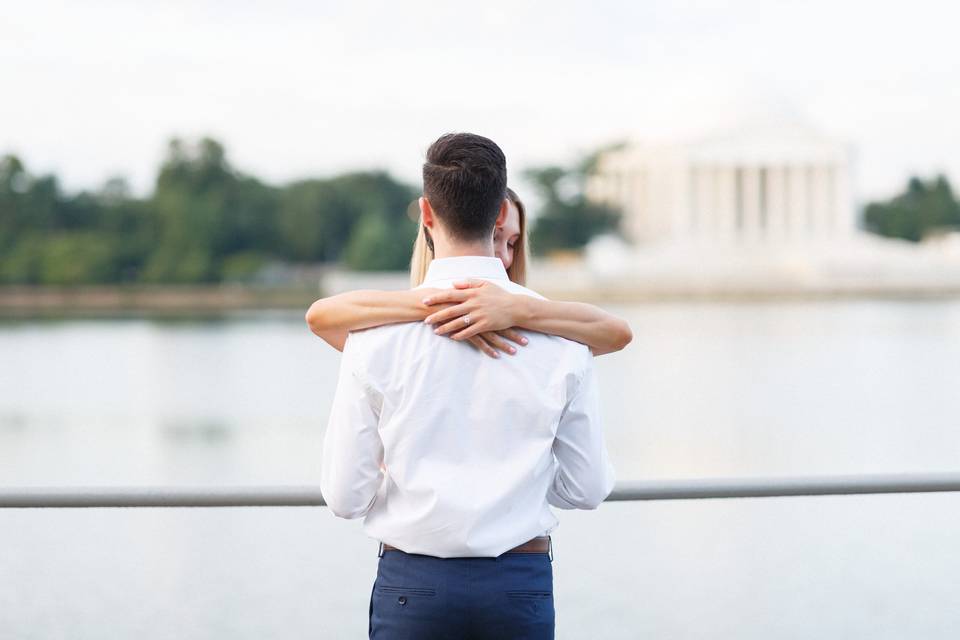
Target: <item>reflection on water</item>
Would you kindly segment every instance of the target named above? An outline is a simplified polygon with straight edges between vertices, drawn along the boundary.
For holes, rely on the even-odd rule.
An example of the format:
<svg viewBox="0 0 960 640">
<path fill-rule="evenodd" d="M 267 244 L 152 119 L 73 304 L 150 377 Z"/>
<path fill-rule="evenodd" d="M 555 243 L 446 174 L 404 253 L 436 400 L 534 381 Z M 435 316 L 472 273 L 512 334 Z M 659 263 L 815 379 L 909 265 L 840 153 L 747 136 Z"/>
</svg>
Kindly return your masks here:
<svg viewBox="0 0 960 640">
<path fill-rule="evenodd" d="M 227 423 L 218 421 L 179 421 L 160 425 L 160 431 L 167 440 L 173 443 L 194 443 L 217 446 L 222 445 L 233 436 L 233 431 Z"/>
<path fill-rule="evenodd" d="M 12 412 L 0 414 L 0 431 L 21 432 L 27 428 L 28 422 L 26 415 Z"/>
<path fill-rule="evenodd" d="M 620 480 L 669 477 L 960 470 L 960 393 L 960 302 L 845 301 L 824 303 L 652 304 L 617 309 L 631 320 L 636 339 L 626 352 L 597 359 L 608 439 Z M 657 637 L 726 638 L 797 637 L 945 638 L 960 622 L 955 579 L 960 567 L 953 540 L 960 539 L 960 501 L 952 495 L 769 499 L 612 504 L 590 513 L 561 513 L 555 540 L 559 637 Z M 0 481 L 5 485 L 68 484 L 317 484 L 320 448 L 340 356 L 307 331 L 300 312 L 237 315 L 216 321 L 155 322 L 145 319 L 0 324 Z M 0 594 L 0 631 L 19 637 L 103 638 L 104 620 L 116 637 L 167 638 L 362 637 L 377 549 L 352 522 L 337 521 L 323 509 L 192 509 L 180 510 L 0 511 Z"/>
</svg>

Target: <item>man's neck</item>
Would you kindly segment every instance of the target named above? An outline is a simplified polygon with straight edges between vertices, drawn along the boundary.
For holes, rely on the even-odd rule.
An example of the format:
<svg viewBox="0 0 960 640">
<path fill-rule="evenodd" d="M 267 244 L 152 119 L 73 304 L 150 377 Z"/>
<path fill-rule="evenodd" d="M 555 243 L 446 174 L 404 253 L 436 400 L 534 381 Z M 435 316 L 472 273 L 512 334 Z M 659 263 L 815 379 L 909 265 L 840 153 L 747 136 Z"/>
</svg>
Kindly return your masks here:
<svg viewBox="0 0 960 640">
<path fill-rule="evenodd" d="M 490 257 L 494 257 L 494 252 L 492 242 L 479 242 L 481 243 L 460 244 L 460 243 L 443 246 L 437 245 L 434 257 L 438 259 L 443 258 L 473 256 Z"/>
</svg>

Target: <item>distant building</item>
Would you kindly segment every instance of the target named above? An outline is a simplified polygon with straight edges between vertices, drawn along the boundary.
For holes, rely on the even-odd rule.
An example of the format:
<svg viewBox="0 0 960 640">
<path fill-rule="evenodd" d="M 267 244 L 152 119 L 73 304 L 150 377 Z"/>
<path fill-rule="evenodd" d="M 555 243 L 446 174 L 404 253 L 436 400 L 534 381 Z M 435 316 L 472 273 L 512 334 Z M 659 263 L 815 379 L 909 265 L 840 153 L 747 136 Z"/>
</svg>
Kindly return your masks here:
<svg viewBox="0 0 960 640">
<path fill-rule="evenodd" d="M 587 198 L 612 205 L 622 212 L 621 236 L 596 237 L 586 246 L 583 262 L 577 266 L 540 262 L 530 271 L 535 288 L 569 295 L 630 298 L 651 295 L 818 295 L 957 294 L 960 290 L 960 240 L 950 235 L 924 244 L 881 237 L 861 230 L 852 188 L 852 149 L 844 142 L 829 137 L 789 115 L 761 110 L 722 134 L 693 139 L 662 142 L 635 142 L 601 153 L 586 185 Z"/>
<path fill-rule="evenodd" d="M 702 245 L 767 245 L 802 244 L 840 239 L 855 232 L 858 223 L 850 185 L 850 151 L 845 143 L 827 137 L 803 124 L 782 118 L 766 118 L 719 135 L 685 142 L 647 144 L 636 143 L 602 154 L 586 189 L 589 198 L 616 206 L 623 214 L 622 231 L 639 248 L 652 244 L 681 242 Z"/>
</svg>

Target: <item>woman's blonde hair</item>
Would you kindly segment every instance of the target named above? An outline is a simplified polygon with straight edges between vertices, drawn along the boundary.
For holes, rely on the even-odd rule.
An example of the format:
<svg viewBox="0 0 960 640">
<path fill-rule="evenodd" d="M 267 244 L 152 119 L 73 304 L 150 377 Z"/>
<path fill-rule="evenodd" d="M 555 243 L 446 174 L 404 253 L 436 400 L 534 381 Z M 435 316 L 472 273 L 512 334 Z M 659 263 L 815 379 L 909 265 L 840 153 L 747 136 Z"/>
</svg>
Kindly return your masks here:
<svg viewBox="0 0 960 640">
<path fill-rule="evenodd" d="M 510 280 L 518 284 L 525 285 L 526 281 L 527 255 L 527 244 L 526 213 L 525 206 L 516 193 L 508 187 L 505 194 L 518 210 L 519 218 L 519 236 L 513 247 L 514 251 L 513 260 L 507 274 Z M 421 218 L 418 222 L 418 230 L 412 254 L 410 275 L 412 288 L 418 286 L 424 281 L 429 265 L 433 258 L 433 251 L 432 242 L 428 237 Z"/>
</svg>

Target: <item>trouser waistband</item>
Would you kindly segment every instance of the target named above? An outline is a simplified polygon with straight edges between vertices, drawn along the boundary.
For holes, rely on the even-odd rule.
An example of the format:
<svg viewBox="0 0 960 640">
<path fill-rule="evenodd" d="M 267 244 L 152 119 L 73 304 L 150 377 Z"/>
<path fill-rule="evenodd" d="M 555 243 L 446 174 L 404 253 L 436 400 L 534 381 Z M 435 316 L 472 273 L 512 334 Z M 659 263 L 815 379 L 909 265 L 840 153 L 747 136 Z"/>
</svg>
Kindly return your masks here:
<svg viewBox="0 0 960 640">
<path fill-rule="evenodd" d="M 550 555 L 551 562 L 553 560 L 552 549 L 552 537 L 548 535 L 546 536 L 537 536 L 528 541 L 508 550 L 504 553 L 546 553 Z M 381 542 L 378 556 L 382 557 L 383 552 L 392 550 L 403 551 L 403 550 L 388 544 Z"/>
</svg>

